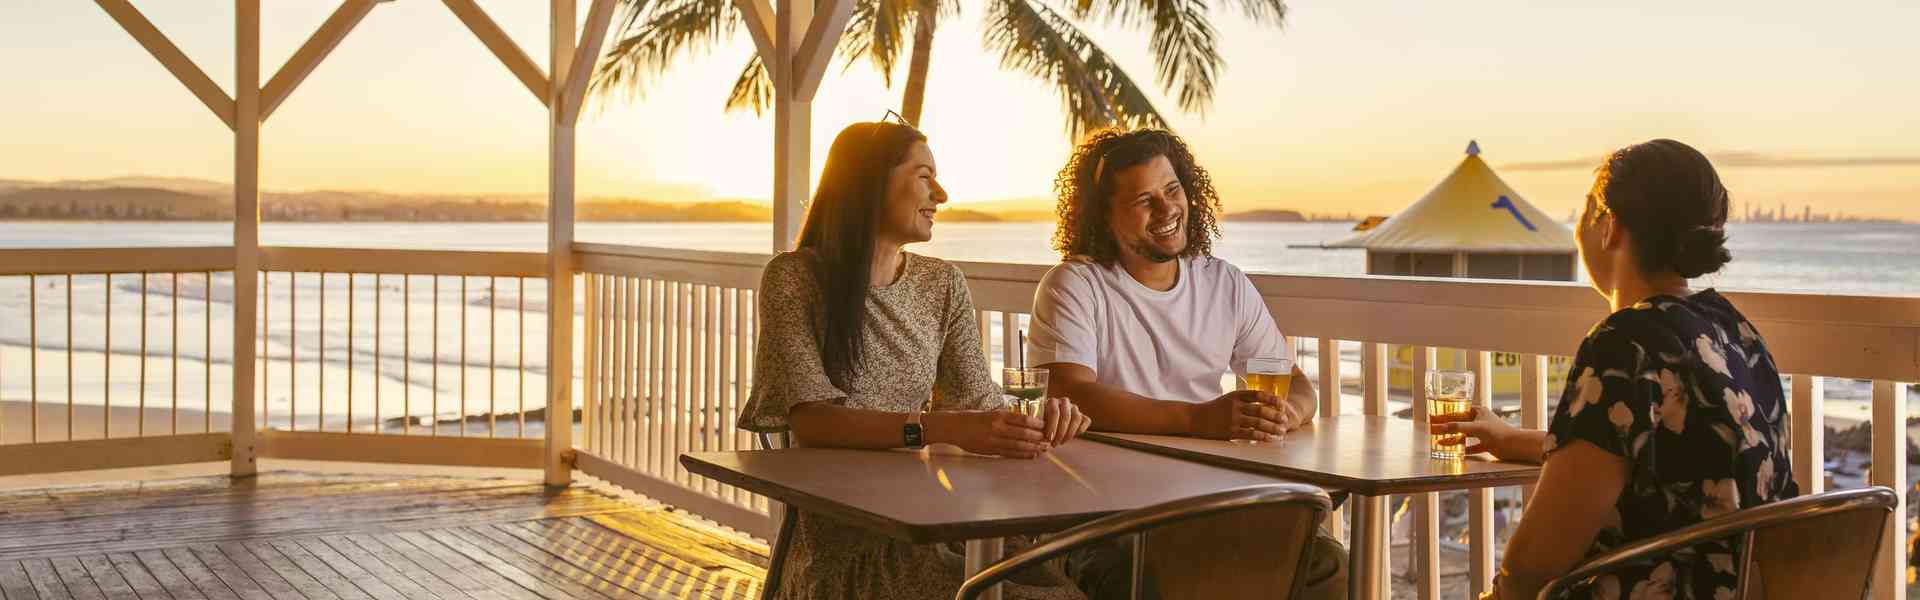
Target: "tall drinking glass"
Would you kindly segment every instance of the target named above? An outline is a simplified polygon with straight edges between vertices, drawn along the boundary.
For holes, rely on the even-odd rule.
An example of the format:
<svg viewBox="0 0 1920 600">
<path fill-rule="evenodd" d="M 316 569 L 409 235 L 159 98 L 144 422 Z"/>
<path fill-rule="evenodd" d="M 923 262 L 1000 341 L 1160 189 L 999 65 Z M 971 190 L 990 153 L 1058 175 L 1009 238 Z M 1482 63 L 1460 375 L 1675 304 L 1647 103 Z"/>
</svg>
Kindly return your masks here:
<svg viewBox="0 0 1920 600">
<path fill-rule="evenodd" d="M 1429 416 L 1438 417 L 1465 417 L 1470 413 L 1475 387 L 1475 377 L 1473 371 L 1451 370 L 1436 370 L 1428 373 L 1425 381 Z M 1430 433 L 1430 455 L 1434 458 L 1457 460 L 1463 458 L 1467 435 L 1461 433 L 1445 434 Z"/>
<path fill-rule="evenodd" d="M 1044 420 L 1044 399 L 1049 379 L 1050 370 L 1042 368 L 1019 368 L 1009 367 L 1002 370 L 1002 385 L 1004 393 L 1016 398 L 1014 410 L 1025 415 L 1040 417 Z"/>
<path fill-rule="evenodd" d="M 1272 357 L 1257 357 L 1249 360 L 1245 379 L 1246 389 L 1250 390 L 1266 392 L 1284 400 L 1289 393 L 1294 365 L 1293 360 L 1287 357 L 1270 356 Z M 1232 439 L 1236 443 L 1258 444 L 1262 442 L 1252 439 Z M 1277 434 L 1274 439 L 1279 439 Z"/>
</svg>

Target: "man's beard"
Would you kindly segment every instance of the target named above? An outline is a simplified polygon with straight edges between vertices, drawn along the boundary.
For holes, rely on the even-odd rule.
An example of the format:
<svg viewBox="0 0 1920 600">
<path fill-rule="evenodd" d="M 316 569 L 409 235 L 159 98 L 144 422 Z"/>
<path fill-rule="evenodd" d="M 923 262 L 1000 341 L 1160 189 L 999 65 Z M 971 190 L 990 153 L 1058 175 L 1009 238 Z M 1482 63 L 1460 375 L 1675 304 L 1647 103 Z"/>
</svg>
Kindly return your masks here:
<svg viewBox="0 0 1920 600">
<path fill-rule="evenodd" d="M 1163 263 L 1171 261 L 1177 258 L 1177 253 L 1173 254 L 1166 253 L 1147 241 L 1139 241 L 1134 244 L 1134 249 L 1137 254 L 1155 263 Z"/>
</svg>

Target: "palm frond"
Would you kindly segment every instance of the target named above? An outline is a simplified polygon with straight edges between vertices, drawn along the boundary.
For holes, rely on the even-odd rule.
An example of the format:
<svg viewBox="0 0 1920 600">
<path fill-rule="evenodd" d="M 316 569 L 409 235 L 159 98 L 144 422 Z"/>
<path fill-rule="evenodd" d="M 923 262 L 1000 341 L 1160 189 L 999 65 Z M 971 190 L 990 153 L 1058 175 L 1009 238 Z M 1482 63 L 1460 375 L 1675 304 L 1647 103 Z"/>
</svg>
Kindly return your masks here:
<svg viewBox="0 0 1920 600">
<path fill-rule="evenodd" d="M 1151 27 L 1150 48 L 1156 63 L 1156 80 L 1162 90 L 1174 94 L 1183 110 L 1202 113 L 1210 105 L 1215 89 L 1215 80 L 1226 64 L 1218 53 L 1215 33 L 1209 18 L 1211 7 L 1206 0 L 1071 0 L 1068 10 L 1075 18 L 1117 23 L 1131 27 Z M 1256 24 L 1282 27 L 1287 13 L 1285 0 L 1229 0 L 1250 21 Z"/>
<path fill-rule="evenodd" d="M 626 4 L 618 39 L 597 67 L 589 90 L 597 97 L 623 93 L 633 97 L 640 96 L 649 78 L 659 75 L 685 55 L 695 51 L 705 51 L 724 41 L 738 29 L 742 18 L 729 0 L 667 0 L 656 2 L 633 0 Z"/>
<path fill-rule="evenodd" d="M 853 13 L 835 52 L 843 59 L 843 72 L 864 58 L 882 75 L 886 86 L 890 88 L 892 84 L 891 78 L 908 37 L 913 0 L 856 0 Z"/>
<path fill-rule="evenodd" d="M 1154 27 L 1148 48 L 1154 57 L 1158 84 L 1162 90 L 1175 93 L 1180 108 L 1190 112 L 1204 113 L 1214 96 L 1216 75 L 1224 66 L 1224 60 L 1218 52 L 1214 30 L 1207 17 L 1208 7 L 1205 0 L 1159 0 L 1153 19 Z"/>
<path fill-rule="evenodd" d="M 999 53 L 1001 67 L 1022 72 L 1055 86 L 1061 98 L 1069 135 L 1076 139 L 1086 132 L 1108 126 L 1133 127 L 1168 127 L 1168 123 L 1145 93 L 1104 49 L 1083 33 L 1073 22 L 1044 5 L 1037 5 L 1031 0 L 996 0 L 990 4 L 984 27 L 984 42 L 988 49 Z"/>
<path fill-rule="evenodd" d="M 1151 20 L 1164 13 L 1166 4 L 1180 4 L 1183 0 L 1071 0 L 1068 12 L 1077 19 L 1094 19 L 1104 23 L 1116 23 L 1131 26 L 1141 26 L 1151 24 Z M 1283 26 L 1288 10 L 1284 0 L 1231 0 L 1244 16 L 1256 25 Z"/>
<path fill-rule="evenodd" d="M 760 115 L 773 106 L 775 91 L 771 80 L 758 53 L 753 53 L 733 86 L 726 103 L 726 110 L 731 111 L 749 109 L 756 115 Z"/>
</svg>

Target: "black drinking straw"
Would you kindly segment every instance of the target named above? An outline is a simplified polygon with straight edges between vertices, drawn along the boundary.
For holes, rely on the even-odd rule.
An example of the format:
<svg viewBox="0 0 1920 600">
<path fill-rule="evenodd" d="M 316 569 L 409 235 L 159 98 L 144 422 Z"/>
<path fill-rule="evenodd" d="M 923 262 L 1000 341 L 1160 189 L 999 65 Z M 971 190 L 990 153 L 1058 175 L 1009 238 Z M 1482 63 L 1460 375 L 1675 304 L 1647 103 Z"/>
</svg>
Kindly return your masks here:
<svg viewBox="0 0 1920 600">
<path fill-rule="evenodd" d="M 1024 370 L 1026 368 L 1025 363 L 1025 354 L 1024 331 L 1018 331 L 1017 334 L 1019 343 L 1018 350 L 1018 360 L 1019 368 Z"/>
</svg>

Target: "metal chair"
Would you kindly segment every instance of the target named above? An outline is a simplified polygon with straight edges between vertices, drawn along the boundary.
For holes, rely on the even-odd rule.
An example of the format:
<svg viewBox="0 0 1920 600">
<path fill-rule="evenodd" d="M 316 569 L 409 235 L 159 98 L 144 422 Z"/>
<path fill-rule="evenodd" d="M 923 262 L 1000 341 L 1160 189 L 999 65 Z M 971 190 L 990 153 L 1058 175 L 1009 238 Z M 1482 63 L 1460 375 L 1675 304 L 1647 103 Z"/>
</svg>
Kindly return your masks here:
<svg viewBox="0 0 1920 600">
<path fill-rule="evenodd" d="M 788 526 L 792 516 L 783 504 L 769 501 L 770 515 L 774 521 L 777 531 L 770 553 L 769 564 L 766 577 L 763 583 L 762 600 L 775 600 L 783 572 L 784 560 L 790 547 L 793 527 Z M 791 433 L 783 432 L 778 434 L 759 433 L 755 434 L 760 449 L 779 449 L 791 447 Z"/>
<path fill-rule="evenodd" d="M 1538 600 L 1554 598 L 1580 582 L 1705 542 L 1743 536 L 1736 599 L 1864 598 L 1870 589 L 1873 568 L 1887 522 L 1899 501 L 1894 491 L 1884 486 L 1815 494 L 1746 509 L 1634 543 L 1588 561 L 1550 583 L 1539 593 Z"/>
<path fill-rule="evenodd" d="M 1022 570 L 1082 548 L 1136 534 L 1133 553 L 1134 595 L 1138 599 L 1149 580 L 1161 599 L 1275 597 L 1274 589 L 1284 590 L 1289 598 L 1305 583 L 1300 576 L 1311 559 L 1307 552 L 1318 526 L 1332 506 L 1327 492 L 1305 484 L 1268 484 L 1207 494 L 1116 514 L 1069 529 L 1051 539 L 994 564 L 964 582 L 956 596 L 957 600 L 971 600 Z M 1204 561 L 1187 560 L 1201 552 L 1210 558 Z"/>
</svg>

